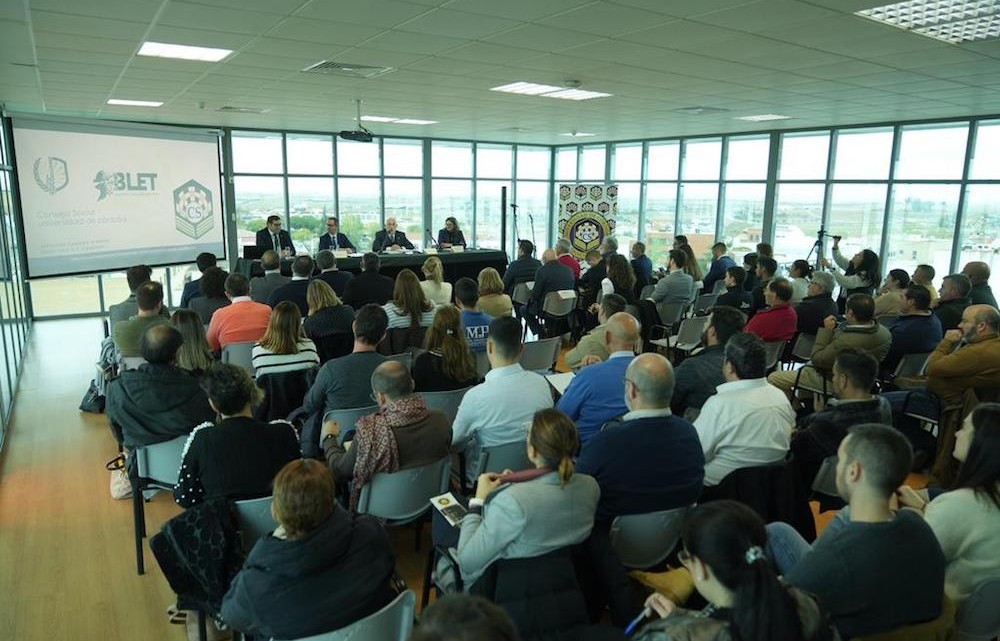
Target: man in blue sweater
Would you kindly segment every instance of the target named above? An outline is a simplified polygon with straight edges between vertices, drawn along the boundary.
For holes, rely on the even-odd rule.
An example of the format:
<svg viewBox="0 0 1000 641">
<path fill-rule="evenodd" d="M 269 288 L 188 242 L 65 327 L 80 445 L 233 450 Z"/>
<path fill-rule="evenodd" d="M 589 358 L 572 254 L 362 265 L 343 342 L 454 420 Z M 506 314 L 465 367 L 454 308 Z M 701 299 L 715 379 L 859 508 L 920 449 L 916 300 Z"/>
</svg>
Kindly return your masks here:
<svg viewBox="0 0 1000 641">
<path fill-rule="evenodd" d="M 709 271 L 703 278 L 703 287 L 702 292 L 708 294 L 713 293 L 716 282 L 724 279 L 729 268 L 736 266 L 735 262 L 727 253 L 728 249 L 725 243 L 721 242 L 717 242 L 712 248 L 713 257 Z"/>
<path fill-rule="evenodd" d="M 931 298 L 929 291 L 923 285 L 911 284 L 904 292 L 900 316 L 890 329 L 892 340 L 889 352 L 882 364 L 883 373 L 892 374 L 903 357 L 909 354 L 928 353 L 934 351 L 943 336 L 943 329 L 939 318 L 930 311 Z"/>
</svg>

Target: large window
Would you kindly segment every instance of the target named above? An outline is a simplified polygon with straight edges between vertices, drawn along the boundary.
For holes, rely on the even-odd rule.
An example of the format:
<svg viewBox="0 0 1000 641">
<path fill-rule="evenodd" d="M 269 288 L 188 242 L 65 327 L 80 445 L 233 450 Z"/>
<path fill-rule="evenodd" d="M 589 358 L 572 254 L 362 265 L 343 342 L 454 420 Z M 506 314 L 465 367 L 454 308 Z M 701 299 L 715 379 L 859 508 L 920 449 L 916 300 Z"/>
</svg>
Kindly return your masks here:
<svg viewBox="0 0 1000 641">
<path fill-rule="evenodd" d="M 423 223 L 423 184 L 421 180 L 407 179 L 385 179 L 385 218 L 395 217 L 399 228 L 415 246 L 422 247 L 426 236 Z M 368 241 L 369 248 L 372 241 Z"/>
<path fill-rule="evenodd" d="M 237 230 L 237 247 L 255 244 L 255 233 L 266 225 L 267 218 L 273 214 L 285 219 L 285 204 L 284 179 L 280 177 L 250 176 L 235 176 L 233 183 L 236 210 Z"/>
<path fill-rule="evenodd" d="M 380 180 L 372 178 L 339 178 L 338 182 L 340 231 L 347 236 L 359 251 L 368 251 L 373 241 L 375 233 L 382 228 Z"/>
<path fill-rule="evenodd" d="M 326 218 L 334 215 L 336 209 L 333 177 L 289 177 L 288 182 L 288 194 L 290 226 L 292 239 L 298 252 L 315 254 L 318 249 L 318 238 L 326 232 Z"/>
<path fill-rule="evenodd" d="M 825 184 L 797 183 L 783 183 L 778 186 L 775 205 L 773 243 L 775 258 L 780 264 L 786 264 L 798 259 L 806 259 L 816 240 L 818 232 L 822 226 Z M 755 252 L 754 243 L 745 241 L 738 245 L 738 250 L 744 253 Z M 815 264 L 815 254 L 810 260 Z"/>
<path fill-rule="evenodd" d="M 960 255 L 958 260 L 953 262 L 959 268 L 969 261 L 982 261 L 987 263 L 994 275 L 1000 272 L 1000 184 L 976 184 L 967 187 L 960 239 Z M 993 276 L 995 285 L 997 276 Z"/>
<path fill-rule="evenodd" d="M 899 268 L 911 273 L 918 264 L 931 264 L 938 274 L 946 274 L 949 269 L 960 188 L 957 184 L 944 185 L 934 184 L 896 184 L 893 189 L 887 251 L 883 261 L 890 268 Z"/>
</svg>

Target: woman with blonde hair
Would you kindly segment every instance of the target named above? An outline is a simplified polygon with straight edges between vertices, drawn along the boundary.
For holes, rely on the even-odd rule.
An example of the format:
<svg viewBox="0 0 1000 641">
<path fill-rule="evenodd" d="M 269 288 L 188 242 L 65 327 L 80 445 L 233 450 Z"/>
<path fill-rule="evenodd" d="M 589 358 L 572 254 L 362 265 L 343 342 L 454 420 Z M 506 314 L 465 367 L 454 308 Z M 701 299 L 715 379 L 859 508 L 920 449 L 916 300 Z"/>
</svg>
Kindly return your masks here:
<svg viewBox="0 0 1000 641">
<path fill-rule="evenodd" d="M 512 299 L 504 291 L 503 281 L 495 268 L 487 267 L 480 271 L 478 276 L 479 296 L 476 309 L 495 318 L 513 315 Z"/>
<path fill-rule="evenodd" d="M 264 335 L 252 349 L 252 363 L 254 367 L 254 375 L 258 378 L 264 375 L 288 372 L 311 368 L 319 365 L 319 358 L 314 342 L 304 336 L 301 321 L 301 316 L 298 306 L 290 301 L 283 301 L 274 308 Z"/>
<path fill-rule="evenodd" d="M 427 298 L 437 305 L 444 305 L 451 302 L 452 292 L 452 284 L 444 282 L 444 274 L 442 260 L 436 256 L 431 256 L 423 263 L 422 268 L 425 280 L 420 282 L 420 286 Z"/>
<path fill-rule="evenodd" d="M 313 279 L 309 284 L 307 291 L 308 317 L 303 321 L 303 329 L 306 337 L 313 340 L 336 334 L 352 334 L 352 327 L 355 315 L 353 308 L 343 303 L 329 284 L 323 280 Z"/>
<path fill-rule="evenodd" d="M 206 339 L 205 328 L 198 313 L 189 309 L 178 309 L 171 315 L 170 322 L 181 334 L 183 342 L 177 353 L 176 362 L 177 366 L 199 377 L 207 371 L 214 361 L 214 357 Z"/>
<path fill-rule="evenodd" d="M 434 316 L 435 304 L 427 298 L 415 273 L 409 269 L 403 269 L 396 277 L 392 299 L 382 307 L 388 316 L 388 329 L 412 327 L 429 327 L 433 321 Z"/>
<path fill-rule="evenodd" d="M 419 355 L 413 363 L 412 374 L 416 392 L 446 391 L 460 389 L 474 385 L 478 379 L 475 360 L 463 331 L 461 314 L 457 308 L 450 305 L 437 307 L 433 322 L 427 331 L 425 339 L 425 352 Z"/>
</svg>

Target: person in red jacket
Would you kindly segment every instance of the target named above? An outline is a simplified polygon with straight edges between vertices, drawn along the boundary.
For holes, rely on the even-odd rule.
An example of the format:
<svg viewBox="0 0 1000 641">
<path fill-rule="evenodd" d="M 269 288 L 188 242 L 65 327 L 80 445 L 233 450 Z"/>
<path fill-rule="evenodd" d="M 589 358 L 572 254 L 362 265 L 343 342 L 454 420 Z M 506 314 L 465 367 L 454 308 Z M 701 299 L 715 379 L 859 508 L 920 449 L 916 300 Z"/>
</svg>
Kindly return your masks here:
<svg viewBox="0 0 1000 641">
<path fill-rule="evenodd" d="M 767 308 L 760 311 L 752 317 L 746 326 L 745 331 L 756 335 L 764 342 L 787 341 L 793 338 L 797 329 L 797 313 L 791 305 L 793 290 L 789 281 L 784 278 L 773 278 L 765 289 L 764 294 Z"/>
</svg>

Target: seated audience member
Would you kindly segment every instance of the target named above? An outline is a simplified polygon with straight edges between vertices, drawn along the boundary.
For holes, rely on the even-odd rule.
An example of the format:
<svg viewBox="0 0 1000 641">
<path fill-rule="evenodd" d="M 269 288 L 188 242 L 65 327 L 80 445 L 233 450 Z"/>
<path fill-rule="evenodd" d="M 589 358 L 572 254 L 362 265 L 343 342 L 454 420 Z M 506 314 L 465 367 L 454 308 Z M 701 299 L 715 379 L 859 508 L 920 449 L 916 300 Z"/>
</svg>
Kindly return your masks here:
<svg viewBox="0 0 1000 641">
<path fill-rule="evenodd" d="M 347 334 L 351 333 L 355 315 L 353 308 L 343 303 L 328 282 L 318 278 L 311 281 L 307 290 L 308 315 L 303 322 L 303 329 L 307 337 L 314 340 L 336 334 Z"/>
<path fill-rule="evenodd" d="M 839 448 L 836 481 L 839 494 L 849 504 L 811 547 L 789 524 L 773 523 L 768 526 L 768 538 L 777 568 L 787 583 L 818 597 L 844 640 L 884 633 L 909 625 L 933 620 L 940 615 L 944 590 L 945 558 L 932 530 L 919 515 L 908 510 L 892 511 L 889 502 L 911 469 L 912 451 L 906 439 L 892 427 L 878 424 L 863 424 L 852 427 Z"/>
<path fill-rule="evenodd" d="M 168 324 L 161 323 L 147 328 L 141 340 L 140 354 L 148 361 L 135 369 L 125 371 L 110 383 L 107 390 L 106 410 L 112 430 L 119 443 L 130 449 L 166 441 L 188 433 L 198 424 L 213 419 L 215 414 L 197 377 L 177 366 L 177 356 L 183 341 L 180 331 Z"/>
<path fill-rule="evenodd" d="M 475 359 L 463 330 L 462 317 L 458 309 L 450 305 L 445 305 L 437 308 L 433 322 L 426 332 L 424 348 L 427 350 L 415 358 L 412 368 L 415 392 L 435 392 L 462 389 L 476 384 L 478 379 Z"/>
<path fill-rule="evenodd" d="M 210 368 L 214 361 L 212 350 L 207 342 L 205 328 L 196 312 L 185 309 L 177 309 L 171 317 L 170 322 L 181 334 L 182 343 L 176 357 L 176 365 L 182 369 L 196 376 L 200 376 Z"/>
<path fill-rule="evenodd" d="M 304 458 L 288 462 L 275 477 L 272 510 L 279 527 L 258 540 L 249 554 L 240 573 L 234 578 L 222 603 L 221 617 L 230 627 L 248 635 L 285 639 L 309 637 L 340 629 L 374 613 L 389 603 L 396 596 L 391 584 L 395 562 L 387 531 L 373 517 L 352 515 L 335 503 L 333 480 L 328 469 L 320 461 Z"/>
<path fill-rule="evenodd" d="M 282 301 L 290 301 L 299 308 L 300 316 L 306 316 L 308 312 L 307 292 L 311 276 L 314 269 L 314 262 L 307 254 L 296 258 L 292 264 L 292 271 L 293 275 L 291 281 L 275 289 L 268 298 L 267 304 L 273 308 Z"/>
<path fill-rule="evenodd" d="M 483 383 L 468 391 L 463 398 L 453 424 L 453 443 L 458 450 L 465 450 L 467 481 L 473 483 L 478 473 L 481 448 L 522 441 L 525 437 L 525 425 L 538 410 L 552 407 L 553 403 L 550 386 L 544 377 L 534 372 L 525 371 L 518 362 L 522 351 L 522 325 L 511 316 L 497 318 L 491 323 L 486 351 L 491 367 Z"/>
<path fill-rule="evenodd" d="M 354 439 L 347 448 L 340 442 L 340 425 L 335 421 L 324 422 L 321 434 L 321 444 L 328 464 L 336 480 L 351 483 L 350 508 L 356 511 L 362 488 L 379 473 L 389 473 L 430 464 L 448 456 L 451 440 L 451 430 L 447 418 L 441 411 L 428 409 L 423 397 L 413 392 L 413 381 L 405 366 L 396 360 L 380 364 L 372 373 L 370 381 L 371 389 L 379 409 L 375 413 L 358 418 Z"/>
<path fill-rule="evenodd" d="M 598 311 L 598 326 L 582 337 L 575 347 L 569 350 L 564 357 L 566 366 L 575 370 L 598 362 L 607 361 L 609 354 L 606 338 L 607 322 L 610 317 L 621 312 L 625 312 L 626 306 L 626 299 L 616 294 L 607 294 L 603 298 Z"/>
<path fill-rule="evenodd" d="M 596 263 L 591 264 L 588 251 L 588 262 L 591 266 L 581 276 L 579 280 L 579 287 L 583 293 L 583 303 L 587 307 L 596 301 L 597 292 L 601 291 L 601 282 L 607 277 L 608 261 L 612 255 L 617 254 L 618 244 L 616 239 L 612 236 L 604 236 L 597 250 L 600 256 Z"/>
<path fill-rule="evenodd" d="M 314 278 L 327 283 L 340 298 L 344 296 L 347 284 L 354 277 L 351 272 L 338 269 L 335 256 L 331 250 L 323 250 L 318 253 L 316 257 L 316 266 L 321 272 Z"/>
<path fill-rule="evenodd" d="M 674 235 L 674 241 L 671 248 L 674 249 L 680 249 L 682 245 L 689 244 L 688 236 L 684 235 Z"/>
<path fill-rule="evenodd" d="M 932 303 L 938 299 L 939 294 L 933 283 L 936 273 L 933 266 L 925 264 L 920 264 L 915 269 L 911 276 L 911 282 L 923 286 L 928 289 L 931 296 Z"/>
<path fill-rule="evenodd" d="M 791 300 L 793 292 L 790 282 L 783 278 L 774 278 L 769 281 L 764 294 L 767 307 L 758 311 L 747 324 L 745 331 L 754 334 L 765 342 L 789 341 L 795 336 L 797 329 L 797 316 L 795 310 L 791 305 Z"/>
<path fill-rule="evenodd" d="M 349 250 L 352 252 L 357 252 L 356 248 L 345 234 L 339 232 L 339 221 L 337 217 L 328 217 L 326 225 L 327 232 L 320 237 L 318 247 L 320 251 L 325 250 Z"/>
<path fill-rule="evenodd" d="M 746 278 L 744 282 L 744 290 L 751 293 L 758 284 L 757 270 L 758 262 L 758 255 L 755 253 L 749 253 L 744 255 L 743 260 L 743 268 L 746 273 Z"/>
<path fill-rule="evenodd" d="M 599 264 L 604 271 L 604 275 L 602 277 L 606 276 L 606 265 L 602 265 L 602 257 L 601 252 L 597 249 L 592 249 L 586 252 L 584 261 L 587 266 L 583 271 L 588 271 L 597 267 Z"/>
<path fill-rule="evenodd" d="M 428 327 L 433 321 L 435 309 L 435 304 L 426 298 L 415 273 L 408 269 L 403 269 L 396 277 L 392 299 L 383 306 L 388 318 L 389 328 Z"/>
<path fill-rule="evenodd" d="M 676 369 L 675 384 L 671 404 L 672 411 L 676 414 L 692 421 L 696 419 L 706 400 L 716 393 L 716 388 L 725 382 L 723 367 L 725 356 L 725 345 L 733 335 L 742 332 L 746 324 L 746 316 L 735 308 L 724 306 L 715 306 L 708 323 L 703 332 L 701 342 L 704 347 L 701 351 L 683 360 Z"/>
<path fill-rule="evenodd" d="M 635 358 L 625 372 L 625 403 L 629 411 L 623 417 L 622 422 L 597 433 L 584 445 L 577 464 L 577 471 L 596 478 L 601 491 L 595 520 L 607 528 L 618 515 L 654 512 L 693 505 L 701 495 L 704 475 L 704 459 L 697 433 L 689 422 L 671 414 L 670 406 L 675 378 L 671 363 L 660 354 L 646 353 Z"/>
<path fill-rule="evenodd" d="M 811 367 L 804 368 L 801 374 L 800 383 L 813 389 L 823 389 L 823 378 L 829 379 L 836 356 L 841 350 L 849 347 L 868 352 L 880 363 L 888 353 L 891 343 L 891 336 L 889 330 L 874 320 L 874 299 L 866 294 L 853 294 L 847 299 L 845 312 L 846 322 L 840 325 L 835 316 L 829 316 L 824 321 L 824 327 L 818 330 L 815 343 L 810 356 Z M 798 375 L 797 371 L 775 371 L 767 377 L 772 385 L 789 392 L 794 386 Z"/>
<path fill-rule="evenodd" d="M 716 300 L 716 307 L 724 306 L 734 308 L 744 313 L 748 313 L 752 306 L 752 297 L 751 293 L 745 290 L 743 286 L 747 275 L 746 271 L 741 267 L 734 266 L 727 269 L 724 277 L 724 281 L 726 289 Z"/>
<path fill-rule="evenodd" d="M 369 252 L 361 258 L 362 273 L 348 281 L 343 298 L 344 302 L 356 310 L 367 304 L 372 303 L 380 306 L 384 305 L 392 298 L 395 283 L 392 279 L 379 274 L 380 259 L 377 253 Z"/>
<path fill-rule="evenodd" d="M 906 270 L 892 269 L 886 277 L 885 282 L 875 298 L 875 318 L 885 315 L 897 315 L 901 313 L 904 295 L 910 283 L 910 278 Z"/>
<path fill-rule="evenodd" d="M 944 331 L 955 329 L 959 326 L 965 309 L 971 305 L 970 293 L 972 285 L 968 278 L 963 274 L 952 274 L 943 279 L 939 298 L 933 306 L 935 314 L 940 321 Z"/>
<path fill-rule="evenodd" d="M 690 245 L 685 243 L 679 249 L 685 253 L 686 259 L 684 269 L 685 273 L 691 275 L 694 282 L 695 289 L 700 290 L 703 286 L 703 275 L 701 267 Z"/>
<path fill-rule="evenodd" d="M 290 278 L 281 274 L 280 267 L 280 255 L 273 250 L 268 250 L 261 256 L 261 266 L 264 271 L 264 276 L 253 277 L 249 282 L 250 297 L 255 302 L 266 304 L 271 294 L 277 288 L 290 282 Z"/>
<path fill-rule="evenodd" d="M 127 320 L 121 321 L 115 324 L 112 329 L 113 341 L 119 352 L 123 357 L 136 357 L 141 356 L 140 343 L 147 329 L 154 325 L 167 323 L 168 319 L 162 315 L 163 307 L 163 289 L 161 283 L 154 281 L 148 281 L 138 286 L 136 292 L 136 300 L 138 308 L 138 313 Z"/>
<path fill-rule="evenodd" d="M 724 349 L 723 373 L 726 382 L 717 386 L 716 394 L 707 399 L 694 424 L 699 436 L 706 461 L 704 484 L 709 487 L 717 485 L 730 473 L 742 468 L 766 465 L 782 461 L 787 454 L 795 416 L 786 396 L 766 381 L 766 353 L 760 340 L 752 334 L 736 333 L 728 340 Z"/>
<path fill-rule="evenodd" d="M 264 335 L 252 349 L 252 362 L 256 379 L 271 374 L 276 374 L 313 368 L 319 365 L 319 357 L 314 342 L 306 337 L 302 327 L 301 317 L 295 304 L 289 301 L 282 301 L 274 308 Z"/>
<path fill-rule="evenodd" d="M 436 256 L 431 256 L 424 261 L 421 270 L 426 280 L 420 281 L 420 286 L 428 300 L 432 301 L 436 305 L 446 305 L 451 303 L 452 297 L 452 284 L 444 281 L 444 274 L 443 265 L 440 258 Z"/>
<path fill-rule="evenodd" d="M 832 296 L 833 291 L 836 283 L 832 275 L 827 272 L 814 272 L 809 283 L 807 294 L 800 303 L 795 306 L 798 332 L 815 336 L 819 329 L 824 326 L 824 321 L 828 316 L 839 316 L 839 310 Z"/>
<path fill-rule="evenodd" d="M 664 641 L 668 639 L 766 641 L 789 640 L 814 641 L 830 641 L 836 637 L 815 597 L 780 581 L 766 559 L 767 533 L 761 518 L 750 508 L 734 501 L 722 500 L 696 506 L 687 515 L 682 523 L 680 560 L 692 577 L 694 586 L 709 604 L 700 613 L 682 609 L 662 594 L 653 592 L 645 604 L 659 618 L 640 631 L 634 638 L 638 641 Z"/>
<path fill-rule="evenodd" d="M 467 243 L 463 233 L 460 229 L 456 217 L 449 216 L 445 219 L 444 228 L 438 231 L 437 244 L 438 248 L 443 249 L 449 249 L 456 245 L 464 247 Z"/>
<path fill-rule="evenodd" d="M 926 288 L 919 285 L 911 285 L 905 290 L 899 318 L 890 329 L 892 343 L 888 354 L 882 364 L 882 371 L 892 375 L 902 357 L 909 354 L 926 353 L 933 351 L 943 336 L 940 320 L 930 310 L 930 296 Z"/>
<path fill-rule="evenodd" d="M 193 429 L 185 447 L 177 485 L 174 490 L 174 498 L 180 506 L 187 508 L 207 500 L 222 498 L 233 500 L 251 499 L 270 495 L 272 482 L 277 472 L 288 462 L 301 456 L 294 426 L 284 421 L 266 423 L 253 419 L 253 406 L 261 399 L 262 393 L 242 367 L 218 362 L 205 375 L 202 380 L 211 407 L 218 415 L 218 423 L 205 422 Z"/>
<path fill-rule="evenodd" d="M 199 281 L 201 296 L 191 300 L 189 304 L 190 309 L 198 313 L 204 325 L 209 325 L 214 314 L 218 310 L 230 305 L 230 301 L 225 292 L 225 283 L 229 273 L 218 267 L 208 267 Z"/>
<path fill-rule="evenodd" d="M 256 232 L 256 238 L 255 242 L 256 246 L 259 250 L 273 250 L 280 254 L 284 257 L 289 256 L 295 256 L 296 252 L 295 248 L 288 231 L 282 229 L 282 221 L 280 216 L 276 215 L 271 215 L 267 218 L 265 228 L 261 229 Z"/>
<path fill-rule="evenodd" d="M 635 304 L 635 290 L 636 277 L 628 260 L 622 254 L 614 254 L 608 260 L 607 277 L 601 281 L 602 292 L 605 296 L 613 293 L 622 296 L 630 304 Z"/>
<path fill-rule="evenodd" d="M 571 253 L 572 249 L 569 240 L 561 237 L 554 246 L 558 261 L 570 269 L 573 274 L 574 280 L 579 280 L 581 269 L 580 263 L 576 257 Z"/>
<path fill-rule="evenodd" d="M 923 513 L 940 544 L 947 564 L 945 572 L 945 593 L 959 607 L 969 598 L 978 585 L 989 579 L 1000 576 L 1000 538 L 996 535 L 1000 527 L 1000 403 L 984 403 L 977 406 L 966 418 L 962 429 L 957 432 L 953 455 L 961 464 L 953 490 L 939 494 L 931 501 L 926 490 L 914 491 L 904 484 L 897 492 L 900 504 Z"/>
<path fill-rule="evenodd" d="M 728 249 L 725 243 L 721 242 L 716 242 L 711 249 L 713 258 L 710 264 L 708 273 L 705 275 L 703 280 L 704 286 L 702 291 L 707 294 L 713 293 L 716 282 L 724 280 L 728 270 L 735 267 L 735 262 L 728 254 Z"/>
<path fill-rule="evenodd" d="M 751 292 L 752 298 L 751 316 L 766 307 L 765 292 L 769 283 L 774 278 L 777 271 L 777 263 L 773 258 L 765 257 L 759 257 L 757 264 L 756 273 L 757 279 L 756 284 Z"/>
<path fill-rule="evenodd" d="M 495 268 L 487 267 L 480 271 L 478 276 L 479 296 L 476 309 L 494 318 L 513 315 L 513 304 L 510 296 L 504 292 L 503 282 Z"/>
<path fill-rule="evenodd" d="M 670 250 L 668 264 L 668 274 L 658 280 L 649 299 L 656 303 L 683 304 L 690 303 L 694 297 L 694 281 L 690 274 L 685 273 L 684 268 L 687 258 L 682 250 Z"/>
<path fill-rule="evenodd" d="M 837 396 L 828 402 L 824 410 L 809 415 L 798 421 L 797 428 L 792 435 L 791 450 L 794 455 L 796 469 L 803 487 L 810 488 L 825 458 L 835 455 L 850 426 L 862 423 L 874 423 L 891 424 L 892 419 L 890 403 L 880 396 L 871 393 L 877 374 L 878 364 L 869 354 L 850 348 L 838 352 L 833 367 L 832 390 Z"/>
<path fill-rule="evenodd" d="M 791 301 L 793 305 L 799 304 L 808 295 L 808 291 L 810 280 L 813 274 L 813 267 L 805 260 L 798 259 L 794 261 L 789 271 L 789 280 L 793 289 L 793 293 Z"/>
<path fill-rule="evenodd" d="M 979 261 L 974 261 L 966 264 L 963 268 L 962 272 L 969 280 L 972 286 L 969 295 L 971 304 L 976 305 L 982 304 L 997 308 L 997 303 L 988 282 L 990 277 L 990 268 L 985 262 Z"/>
<path fill-rule="evenodd" d="M 542 266 L 537 270 L 533 287 L 530 292 L 525 314 L 530 328 L 537 335 L 541 330 L 538 318 L 542 312 L 545 300 L 548 294 L 564 290 L 573 290 L 575 283 L 571 270 L 556 259 L 555 250 L 547 249 L 543 252 L 542 261 Z"/>
<path fill-rule="evenodd" d="M 270 306 L 253 301 L 248 295 L 248 283 L 246 277 L 238 273 L 228 275 L 224 286 L 226 295 L 232 303 L 228 306 L 219 310 L 213 315 L 211 322 L 208 326 L 206 338 L 212 350 L 217 351 L 232 343 L 245 342 L 256 342 L 261 338 L 266 330 L 272 311 Z"/>
<path fill-rule="evenodd" d="M 636 348 L 640 340 L 639 322 L 629 314 L 621 312 L 610 317 L 606 323 L 605 340 L 608 346 L 609 360 L 579 370 L 559 400 L 557 407 L 564 412 L 576 423 L 582 443 L 587 443 L 591 437 L 600 431 L 602 425 L 628 412 L 624 399 L 625 373 L 627 368 L 634 358 Z"/>
<path fill-rule="evenodd" d="M 755 246 L 756 254 L 761 258 L 774 258 L 774 252 L 771 243 L 761 242 Z"/>
<path fill-rule="evenodd" d="M 534 257 L 535 247 L 531 241 L 518 240 L 518 257 L 508 265 L 503 277 L 504 293 L 511 295 L 517 283 L 534 281 L 536 272 L 541 266 L 541 262 Z"/>
<path fill-rule="evenodd" d="M 461 312 L 461 326 L 464 330 L 466 341 L 473 352 L 485 352 L 489 329 L 489 325 L 494 318 L 488 314 L 477 310 L 479 298 L 479 286 L 472 278 L 462 277 L 455 283 L 455 299 L 456 305 Z"/>
<path fill-rule="evenodd" d="M 354 346 L 351 354 L 324 363 L 304 400 L 303 408 L 308 414 L 321 416 L 332 410 L 366 407 L 372 405 L 370 378 L 377 366 L 386 361 L 385 357 L 376 352 L 376 347 L 384 338 L 388 322 L 385 311 L 377 305 L 369 304 L 359 309 L 353 324 Z"/>
<path fill-rule="evenodd" d="M 414 246 L 412 242 L 406 238 L 405 233 L 399 230 L 397 221 L 394 217 L 390 217 L 385 220 L 385 228 L 376 232 L 373 242 L 371 250 L 375 252 L 388 251 L 399 251 L 403 249 L 413 250 Z"/>
<path fill-rule="evenodd" d="M 573 457 L 579 446 L 577 432 L 572 421 L 557 409 L 540 410 L 534 415 L 527 437 L 528 458 L 534 464 L 537 475 L 527 480 L 506 484 L 502 474 L 491 473 L 481 475 L 478 480 L 475 498 L 470 501 L 468 514 L 462 519 L 457 547 L 457 558 L 464 585 L 472 586 L 490 565 L 500 559 L 537 557 L 584 541 L 592 530 L 600 492 L 596 480 L 586 475 L 574 473 Z"/>
<path fill-rule="evenodd" d="M 503 608 L 482 597 L 461 593 L 450 593 L 439 597 L 427 608 L 423 611 L 409 641 L 522 641 L 518 631 L 510 617 Z"/>
<path fill-rule="evenodd" d="M 138 313 L 138 305 L 136 301 L 136 290 L 138 286 L 151 279 L 152 269 L 146 265 L 137 265 L 127 269 L 126 276 L 130 294 L 124 301 L 110 306 L 108 326 L 110 331 L 118 321 L 127 320 Z M 168 314 L 164 308 L 163 315 Z"/>
<path fill-rule="evenodd" d="M 191 300 L 201 296 L 200 284 L 199 279 L 187 281 L 183 287 L 180 305 L 181 308 L 189 308 Z M 207 252 L 202 252 L 196 258 L 196 266 L 198 270 L 199 276 L 204 273 L 206 269 L 217 266 L 217 259 L 215 255 Z"/>
</svg>

